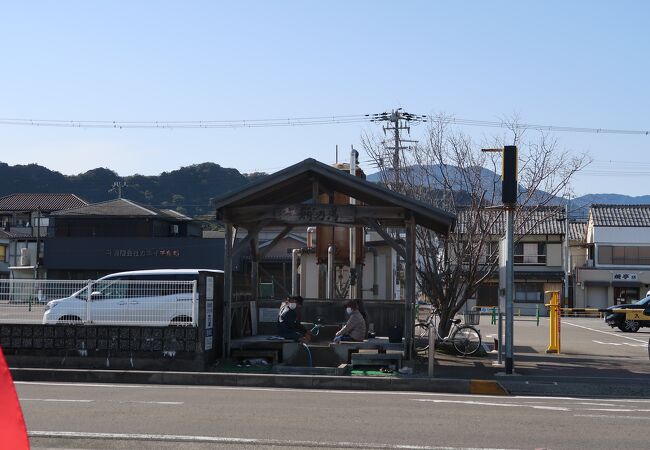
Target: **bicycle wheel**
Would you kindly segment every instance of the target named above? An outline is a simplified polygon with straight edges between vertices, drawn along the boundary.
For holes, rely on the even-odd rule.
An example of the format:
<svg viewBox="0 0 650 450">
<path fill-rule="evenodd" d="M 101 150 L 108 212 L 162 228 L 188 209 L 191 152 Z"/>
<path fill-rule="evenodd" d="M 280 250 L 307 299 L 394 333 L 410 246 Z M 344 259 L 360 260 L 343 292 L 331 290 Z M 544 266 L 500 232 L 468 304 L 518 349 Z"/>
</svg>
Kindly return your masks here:
<svg viewBox="0 0 650 450">
<path fill-rule="evenodd" d="M 415 325 L 414 332 L 414 344 L 416 352 L 421 352 L 426 351 L 429 347 L 429 337 L 428 339 L 429 332 L 429 326 L 425 323 L 419 323 Z"/>
<path fill-rule="evenodd" d="M 451 338 L 454 347 L 458 353 L 464 356 L 469 356 L 475 354 L 479 349 L 481 345 L 481 337 L 479 332 L 472 326 L 465 325 L 458 328 L 454 333 Z"/>
</svg>

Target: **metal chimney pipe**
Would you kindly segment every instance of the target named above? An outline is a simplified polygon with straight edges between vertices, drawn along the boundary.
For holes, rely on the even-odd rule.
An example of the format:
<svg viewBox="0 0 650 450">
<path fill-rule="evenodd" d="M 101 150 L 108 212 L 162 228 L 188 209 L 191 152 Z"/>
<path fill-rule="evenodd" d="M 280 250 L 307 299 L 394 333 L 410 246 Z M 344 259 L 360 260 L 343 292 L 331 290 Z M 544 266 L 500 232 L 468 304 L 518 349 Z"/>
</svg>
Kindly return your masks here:
<svg viewBox="0 0 650 450">
<path fill-rule="evenodd" d="M 298 262 L 300 253 L 300 249 L 292 249 L 292 264 L 291 269 L 292 291 L 292 296 L 296 296 L 299 295 L 298 276 Z"/>
<path fill-rule="evenodd" d="M 349 233 L 349 245 L 350 267 L 350 276 L 356 276 L 356 226 L 351 226 Z M 351 145 L 350 164 L 350 173 L 352 176 L 356 176 L 356 171 L 357 153 Z M 355 279 L 354 283 L 350 283 L 349 294 L 350 299 L 357 299 L 357 285 Z M 350 205 L 356 205 L 356 199 L 350 196 Z"/>
<path fill-rule="evenodd" d="M 327 271 L 326 297 L 328 300 L 333 300 L 335 296 L 335 261 L 334 261 L 336 250 L 336 244 L 330 244 L 328 248 Z"/>
</svg>

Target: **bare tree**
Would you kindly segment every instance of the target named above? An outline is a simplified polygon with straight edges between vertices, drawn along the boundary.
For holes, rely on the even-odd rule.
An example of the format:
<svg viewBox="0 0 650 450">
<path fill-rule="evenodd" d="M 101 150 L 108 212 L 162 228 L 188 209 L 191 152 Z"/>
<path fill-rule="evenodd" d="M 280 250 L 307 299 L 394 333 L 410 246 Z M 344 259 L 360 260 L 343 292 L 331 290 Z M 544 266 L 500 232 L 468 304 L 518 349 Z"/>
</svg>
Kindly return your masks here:
<svg viewBox="0 0 650 450">
<path fill-rule="evenodd" d="M 440 312 L 440 331 L 443 336 L 449 332 L 449 322 L 485 280 L 494 276 L 498 266 L 498 243 L 494 237 L 502 232 L 505 214 L 501 208 L 501 158 L 499 154 L 481 152 L 482 147 L 500 147 L 514 143 L 519 149 L 518 177 L 519 189 L 517 210 L 515 214 L 515 232 L 518 239 L 530 232 L 543 221 L 557 215 L 558 198 L 568 195 L 573 176 L 591 161 L 586 154 L 575 155 L 560 149 L 557 141 L 543 132 L 522 129 L 515 120 L 508 122 L 508 134 L 478 145 L 470 137 L 453 127 L 453 118 L 441 115 L 430 121 L 425 140 L 400 154 L 399 167 L 393 167 L 393 149 L 387 149 L 377 136 L 366 135 L 362 138 L 364 149 L 380 170 L 381 181 L 390 188 L 433 206 L 456 214 L 459 221 L 448 237 L 444 238 L 424 228 L 417 229 L 418 273 L 418 287 Z M 524 139 L 529 134 L 534 134 L 533 140 Z"/>
</svg>

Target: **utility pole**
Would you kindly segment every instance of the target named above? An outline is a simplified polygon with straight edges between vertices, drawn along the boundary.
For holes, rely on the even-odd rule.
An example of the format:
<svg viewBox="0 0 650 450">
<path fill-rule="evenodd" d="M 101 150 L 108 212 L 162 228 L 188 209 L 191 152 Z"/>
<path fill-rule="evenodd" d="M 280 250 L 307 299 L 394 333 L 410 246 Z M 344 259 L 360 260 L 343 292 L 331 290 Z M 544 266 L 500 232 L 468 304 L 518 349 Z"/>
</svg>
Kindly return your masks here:
<svg viewBox="0 0 650 450">
<path fill-rule="evenodd" d="M 127 186 L 127 183 L 123 181 L 115 181 L 112 186 L 108 191 L 109 192 L 117 192 L 118 194 L 118 199 L 122 199 L 122 189 Z"/>
<path fill-rule="evenodd" d="M 427 122 L 429 118 L 425 115 L 417 115 L 402 111 L 402 108 L 397 108 L 389 113 L 385 112 L 376 114 L 365 114 L 369 117 L 371 122 L 386 122 L 389 124 L 382 127 L 385 136 L 388 131 L 392 131 L 394 140 L 391 147 L 388 141 L 381 141 L 387 151 L 392 151 L 392 166 L 394 174 L 394 181 L 392 185 L 393 190 L 400 192 L 401 184 L 401 171 L 400 152 L 411 148 L 402 146 L 403 142 L 414 143 L 418 141 L 401 138 L 401 131 L 405 131 L 410 135 L 410 122 Z M 400 257 L 396 254 L 396 266 L 397 284 L 399 284 L 399 277 Z M 380 170 L 384 170 L 382 157 Z M 400 233 L 396 232 L 392 234 L 398 235 Z"/>
<path fill-rule="evenodd" d="M 569 204 L 570 198 L 568 198 L 566 204 L 565 202 L 564 210 L 556 220 L 564 222 L 564 236 L 562 248 L 562 265 L 564 273 L 564 278 L 563 295 L 561 300 L 561 304 L 568 307 L 569 293 L 569 285 L 570 269 L 571 265 L 570 261 L 569 244 Z"/>
<path fill-rule="evenodd" d="M 41 211 L 41 207 L 39 206 L 37 211 L 36 230 L 37 231 L 36 236 L 36 253 L 34 265 L 35 269 L 34 270 L 35 279 L 40 278 L 40 264 L 39 260 L 40 252 L 40 235 L 41 219 L 42 215 Z"/>
<path fill-rule="evenodd" d="M 418 141 L 407 139 L 402 139 L 399 133 L 403 130 L 410 134 L 410 122 L 425 122 L 428 120 L 426 115 L 416 115 L 402 111 L 402 107 L 389 112 L 385 112 L 377 114 L 367 114 L 371 122 L 387 122 L 390 124 L 382 127 L 384 134 L 388 131 L 393 132 L 393 145 L 389 146 L 387 141 L 382 141 L 387 151 L 392 149 L 392 165 L 395 176 L 395 186 L 398 190 L 401 182 L 400 169 L 400 151 L 407 150 L 411 147 L 405 147 L 401 144 L 405 142 L 414 143 Z"/>
</svg>

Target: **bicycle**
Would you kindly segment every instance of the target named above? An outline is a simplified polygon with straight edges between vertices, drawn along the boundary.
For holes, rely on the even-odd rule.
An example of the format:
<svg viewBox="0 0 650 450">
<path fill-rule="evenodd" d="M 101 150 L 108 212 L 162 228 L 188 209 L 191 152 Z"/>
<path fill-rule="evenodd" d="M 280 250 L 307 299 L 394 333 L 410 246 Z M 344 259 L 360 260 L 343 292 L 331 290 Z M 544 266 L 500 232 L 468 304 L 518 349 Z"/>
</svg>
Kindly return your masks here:
<svg viewBox="0 0 650 450">
<path fill-rule="evenodd" d="M 432 327 L 436 334 L 436 343 L 441 342 L 451 342 L 457 353 L 463 356 L 470 356 L 476 353 L 480 349 L 482 339 L 479 331 L 471 325 L 459 325 L 462 319 L 450 319 L 452 327 L 447 337 L 440 336 L 436 322 L 436 318 L 438 315 L 438 311 L 432 309 L 427 319 L 416 324 L 414 331 L 414 339 L 415 349 L 418 353 L 429 349 L 429 331 Z"/>
</svg>

